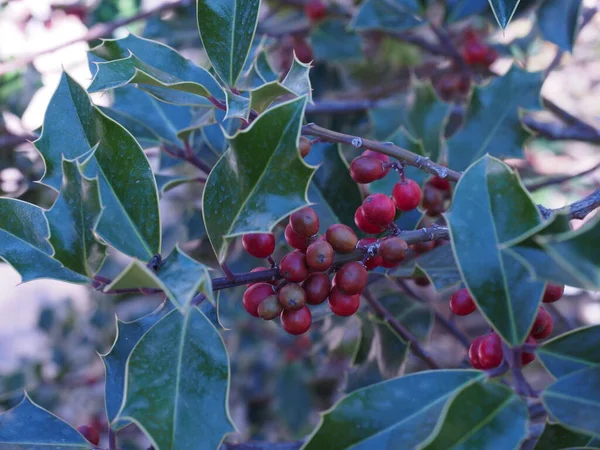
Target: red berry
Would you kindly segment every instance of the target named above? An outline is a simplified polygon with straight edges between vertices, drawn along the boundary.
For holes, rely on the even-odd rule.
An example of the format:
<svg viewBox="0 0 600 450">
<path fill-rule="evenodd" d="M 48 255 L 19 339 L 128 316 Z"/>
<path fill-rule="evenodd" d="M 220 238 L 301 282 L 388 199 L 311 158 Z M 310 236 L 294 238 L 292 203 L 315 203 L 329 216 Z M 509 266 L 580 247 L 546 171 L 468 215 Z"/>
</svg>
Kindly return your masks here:
<svg viewBox="0 0 600 450">
<path fill-rule="evenodd" d="M 365 150 L 362 154 L 362 156 L 365 156 L 374 157 L 382 161 L 383 163 L 388 164 L 390 163 L 390 159 L 387 155 L 371 150 Z M 390 167 L 386 168 L 386 175 L 389 171 L 389 168 Z"/>
<path fill-rule="evenodd" d="M 99 444 L 100 438 L 98 432 L 95 428 L 86 425 L 82 425 L 77 428 L 77 431 L 87 440 L 91 443 L 96 446 Z"/>
<path fill-rule="evenodd" d="M 442 191 L 432 186 L 433 185 L 426 184 L 423 192 L 422 201 L 422 206 L 423 208 L 429 216 L 436 216 L 444 212 L 444 195 Z"/>
<path fill-rule="evenodd" d="M 289 222 L 294 232 L 299 235 L 308 238 L 318 233 L 319 229 L 319 219 L 317 214 L 311 207 L 305 207 L 291 214 Z"/>
<path fill-rule="evenodd" d="M 381 267 L 391 269 L 397 267 L 400 263 L 401 262 L 396 262 L 386 261 L 386 260 L 382 258 L 381 261 L 380 265 Z"/>
<path fill-rule="evenodd" d="M 283 257 L 280 263 L 280 274 L 288 281 L 296 283 L 303 281 L 309 275 L 309 270 L 306 261 L 306 257 L 304 253 L 298 252 L 292 252 Z"/>
<path fill-rule="evenodd" d="M 350 174 L 354 181 L 361 184 L 367 184 L 382 178 L 386 175 L 387 172 L 381 160 L 377 158 L 369 156 L 359 156 L 353 160 L 350 166 Z"/>
<path fill-rule="evenodd" d="M 244 249 L 252 256 L 259 258 L 265 258 L 269 256 L 274 252 L 275 246 L 275 238 L 273 234 L 269 233 L 254 233 L 243 235 L 242 242 Z"/>
<path fill-rule="evenodd" d="M 380 241 L 379 254 L 382 258 L 384 263 L 388 263 L 395 264 L 400 262 L 404 260 L 406 253 L 408 249 L 408 245 L 404 239 L 397 237 L 389 237 Z"/>
<path fill-rule="evenodd" d="M 306 294 L 303 288 L 297 284 L 293 283 L 288 283 L 281 288 L 278 293 L 278 298 L 279 302 L 284 309 L 299 309 L 306 304 Z"/>
<path fill-rule="evenodd" d="M 288 224 L 285 229 L 284 235 L 287 242 L 291 247 L 301 250 L 306 250 L 310 242 L 308 238 L 302 236 L 296 233 L 291 226 Z"/>
<path fill-rule="evenodd" d="M 546 286 L 542 301 L 545 303 L 552 303 L 558 300 L 563 296 L 564 290 L 564 285 L 559 285 L 551 283 L 548 283 Z"/>
<path fill-rule="evenodd" d="M 301 136 L 299 140 L 299 144 L 298 146 L 301 157 L 304 158 L 309 154 L 312 146 L 311 141 L 307 138 L 303 136 Z"/>
<path fill-rule="evenodd" d="M 334 314 L 345 317 L 353 315 L 360 307 L 360 294 L 350 295 L 345 293 L 336 286 L 331 291 L 329 295 L 329 304 L 330 308 Z"/>
<path fill-rule="evenodd" d="M 486 56 L 488 51 L 488 47 L 484 44 L 477 41 L 467 41 L 463 49 L 462 55 L 464 60 L 466 64 L 471 65 L 485 65 L 486 61 Z"/>
<path fill-rule="evenodd" d="M 479 360 L 478 354 L 481 342 L 485 336 L 480 336 L 475 338 L 471 344 L 469 348 L 468 355 L 472 366 L 477 369 L 484 369 Z"/>
<path fill-rule="evenodd" d="M 305 5 L 304 10 L 307 17 L 313 22 L 319 21 L 325 17 L 327 13 L 327 9 L 325 5 L 322 0 L 309 0 Z"/>
<path fill-rule="evenodd" d="M 312 316 L 310 310 L 307 306 L 305 306 L 297 310 L 284 310 L 281 314 L 281 322 L 284 330 L 288 333 L 294 335 L 299 335 L 307 332 L 310 328 L 312 321 Z"/>
<path fill-rule="evenodd" d="M 398 182 L 394 187 L 392 193 L 392 200 L 398 210 L 402 211 L 410 211 L 416 208 L 420 203 L 422 194 L 420 186 L 415 181 L 407 178 L 404 182 Z"/>
<path fill-rule="evenodd" d="M 318 305 L 325 301 L 329 294 L 331 287 L 331 282 L 329 276 L 324 273 L 312 273 L 307 278 L 302 285 L 306 293 L 306 302 L 311 305 Z"/>
<path fill-rule="evenodd" d="M 295 35 L 293 38 L 294 42 L 293 47 L 294 53 L 299 61 L 306 63 L 310 63 L 314 59 L 313 55 L 313 51 L 310 45 L 307 41 L 304 36 Z M 291 61 L 290 64 L 291 67 Z"/>
<path fill-rule="evenodd" d="M 257 311 L 260 317 L 265 320 L 272 320 L 280 315 L 283 309 L 283 308 L 278 299 L 278 295 L 272 294 L 274 295 L 270 295 L 261 301 L 258 307 Z"/>
<path fill-rule="evenodd" d="M 502 342 L 500 336 L 493 332 L 484 337 L 481 342 L 478 353 L 479 362 L 485 370 L 494 368 L 498 366 L 502 363 L 503 357 Z"/>
<path fill-rule="evenodd" d="M 264 267 L 257 267 L 253 269 L 249 272 L 255 273 L 254 272 L 266 271 L 271 269 Z M 247 283 L 246 286 L 247 288 L 253 285 L 259 283 L 257 282 Z M 265 281 L 263 282 L 269 283 L 275 285 L 276 283 L 275 279 L 271 281 Z"/>
<path fill-rule="evenodd" d="M 334 251 L 331 245 L 326 240 L 318 240 L 309 245 L 306 252 L 306 261 L 310 269 L 316 271 L 324 271 L 330 268 L 333 262 L 334 255 Z"/>
<path fill-rule="evenodd" d="M 366 286 L 368 276 L 367 271 L 364 265 L 358 262 L 350 262 L 343 265 L 338 271 L 336 275 L 336 282 L 338 287 L 345 293 L 350 295 L 359 294 L 363 292 Z"/>
<path fill-rule="evenodd" d="M 528 365 L 529 364 L 534 361 L 536 357 L 535 353 L 523 352 L 521 355 L 521 362 L 522 366 Z M 536 345 L 537 343 L 535 338 L 531 336 L 529 336 L 525 342 L 527 344 L 532 345 Z"/>
<path fill-rule="evenodd" d="M 416 253 L 421 254 L 426 253 L 432 250 L 435 246 L 435 241 L 428 241 L 424 242 L 418 242 L 414 244 L 411 246 Z"/>
<path fill-rule="evenodd" d="M 358 228 L 362 231 L 369 234 L 378 234 L 382 232 L 384 228 L 374 224 L 370 222 L 365 218 L 364 213 L 362 206 L 356 209 L 354 217 L 354 221 Z"/>
<path fill-rule="evenodd" d="M 449 304 L 451 311 L 455 314 L 459 316 L 465 316 L 470 314 L 475 311 L 476 307 L 473 299 L 466 288 L 462 288 L 455 292 L 452 296 Z"/>
<path fill-rule="evenodd" d="M 432 178 L 427 181 L 427 184 L 433 186 L 442 191 L 450 191 L 451 189 L 451 184 L 447 179 L 438 177 L 437 176 L 433 176 Z"/>
<path fill-rule="evenodd" d="M 256 283 L 246 290 L 243 296 L 243 304 L 245 308 L 248 313 L 255 317 L 259 317 L 258 308 L 261 302 L 267 297 L 275 293 L 274 287 L 270 284 L 266 283 Z"/>
<path fill-rule="evenodd" d="M 544 339 L 550 336 L 552 332 L 553 328 L 553 320 L 550 314 L 541 306 L 538 314 L 534 322 L 531 332 L 531 336 L 536 339 Z"/>
<path fill-rule="evenodd" d="M 335 252 L 344 254 L 347 253 L 351 253 L 355 249 L 358 239 L 352 229 L 346 225 L 338 223 L 330 226 L 326 233 L 326 239 L 331 245 Z"/>
<path fill-rule="evenodd" d="M 366 220 L 376 225 L 384 227 L 390 224 L 394 220 L 396 211 L 393 202 L 390 197 L 380 193 L 376 193 L 368 196 L 364 201 L 362 207 L 363 214 Z"/>
</svg>

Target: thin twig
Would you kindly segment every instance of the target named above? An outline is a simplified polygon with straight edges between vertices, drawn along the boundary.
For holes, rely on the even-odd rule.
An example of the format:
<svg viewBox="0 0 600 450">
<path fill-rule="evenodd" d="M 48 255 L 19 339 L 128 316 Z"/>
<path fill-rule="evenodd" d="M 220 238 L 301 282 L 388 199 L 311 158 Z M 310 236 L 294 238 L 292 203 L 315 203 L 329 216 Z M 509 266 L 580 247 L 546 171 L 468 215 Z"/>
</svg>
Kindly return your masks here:
<svg viewBox="0 0 600 450">
<path fill-rule="evenodd" d="M 531 192 L 550 186 L 567 182 L 583 177 L 594 172 L 600 168 L 600 162 L 594 166 L 590 168 L 576 174 L 570 175 L 564 175 L 546 178 L 546 179 L 537 182 L 527 183 L 526 188 Z"/>
</svg>

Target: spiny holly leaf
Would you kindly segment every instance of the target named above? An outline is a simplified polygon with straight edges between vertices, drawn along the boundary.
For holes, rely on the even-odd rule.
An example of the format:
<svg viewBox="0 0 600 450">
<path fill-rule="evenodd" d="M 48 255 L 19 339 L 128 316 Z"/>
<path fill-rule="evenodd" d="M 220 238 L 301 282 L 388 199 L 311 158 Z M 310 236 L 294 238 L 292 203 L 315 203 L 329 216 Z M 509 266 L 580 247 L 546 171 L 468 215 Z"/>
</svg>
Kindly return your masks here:
<svg viewBox="0 0 600 450">
<path fill-rule="evenodd" d="M 359 61 L 363 59 L 360 35 L 353 30 L 349 30 L 345 21 L 336 19 L 329 19 L 321 22 L 318 26 L 314 27 L 310 36 L 310 41 L 312 46 L 315 59 L 330 62 L 338 62 Z"/>
<path fill-rule="evenodd" d="M 21 276 L 23 282 L 44 278 L 51 278 L 74 283 L 86 283 L 90 280 L 85 276 L 71 270 L 52 257 L 53 249 L 49 242 L 50 232 L 47 220 L 42 209 L 34 205 L 19 200 L 8 198 L 0 198 L 0 257 L 12 266 Z"/>
<path fill-rule="evenodd" d="M 308 102 L 312 103 L 312 89 L 309 74 L 311 65 L 300 62 L 294 54 L 294 59 L 292 65 L 282 82 L 282 86 L 293 93 L 298 96 L 306 95 Z"/>
<path fill-rule="evenodd" d="M 523 153 L 522 147 L 529 134 L 523 127 L 520 121 L 520 113 L 522 109 L 533 110 L 541 108 L 540 93 L 543 81 L 541 73 L 529 73 L 514 65 L 506 75 L 495 78 L 486 87 L 475 87 L 466 115 L 464 125 L 448 141 L 448 150 L 449 166 L 456 170 L 463 170 L 486 153 L 501 158 L 523 158 Z"/>
<path fill-rule="evenodd" d="M 118 418 L 132 420 L 144 430 L 157 450 L 188 448 L 212 450 L 217 449 L 225 434 L 234 430 L 228 415 L 227 401 L 229 384 L 229 362 L 225 346 L 218 332 L 207 318 L 196 308 L 191 308 L 185 316 L 175 310 L 166 315 L 145 333 L 133 350 L 127 363 L 126 383 L 124 400 Z"/>
<path fill-rule="evenodd" d="M 105 399 L 107 415 L 110 424 L 116 417 L 123 401 L 125 383 L 126 363 L 132 350 L 145 333 L 157 322 L 173 309 L 170 303 L 165 301 L 157 310 L 132 322 L 124 322 L 117 319 L 116 324 L 117 334 L 114 342 L 111 348 L 102 358 L 106 368 Z M 130 422 L 123 420 L 120 424 L 112 424 L 121 427 Z"/>
<path fill-rule="evenodd" d="M 231 87 L 235 85 L 247 59 L 257 26 L 260 0 L 197 0 L 197 16 L 198 26 L 203 44 L 209 58 L 216 72 L 223 81 Z"/>
<path fill-rule="evenodd" d="M 63 181 L 59 195 L 50 210 L 45 212 L 50 230 L 50 236 L 49 241 L 54 249 L 53 257 L 69 269 L 80 274 L 90 277 L 101 267 L 106 255 L 106 245 L 98 241 L 93 231 L 99 221 L 102 210 L 98 181 L 85 178 L 81 173 L 76 161 L 63 160 Z"/>
<path fill-rule="evenodd" d="M 92 105 L 86 91 L 67 74 L 63 74 L 59 85 L 51 100 L 44 122 L 42 134 L 35 144 L 44 158 L 46 169 L 42 182 L 59 191 L 63 176 L 62 158 L 72 160 L 85 156 L 86 160 L 82 165 L 84 175 L 89 178 L 98 178 L 103 211 L 96 230 L 103 239 L 125 254 L 147 260 L 160 251 L 161 241 L 161 231 L 158 207 L 158 194 L 154 177 L 147 158 L 140 146 L 126 130 Z"/>
<path fill-rule="evenodd" d="M 439 418 L 449 400 L 458 392 L 482 377 L 480 371 L 468 370 L 436 370 L 421 372 L 381 382 L 353 392 L 340 401 L 322 417 L 321 424 L 303 447 L 304 450 L 339 449 L 368 450 L 376 448 L 391 448 L 400 441 L 404 448 L 413 448 L 426 439 L 434 429 Z"/>
<path fill-rule="evenodd" d="M 423 24 L 423 18 L 420 16 L 421 12 L 421 8 L 417 0 L 364 0 L 358 11 L 350 23 L 350 27 L 356 30 L 382 30 L 396 32 L 410 29 Z"/>
<path fill-rule="evenodd" d="M 158 81 L 168 83 L 174 83 L 176 88 L 192 90 L 192 94 L 182 91 L 176 91 L 170 88 L 161 87 L 159 83 L 152 81 L 153 85 L 143 84 L 141 87 L 161 100 L 179 104 L 199 104 L 210 105 L 209 101 L 197 96 L 198 93 L 206 91 L 219 100 L 225 100 L 225 95 L 222 89 L 215 79 L 207 70 L 196 65 L 170 47 L 158 42 L 138 37 L 134 35 L 130 35 L 124 38 L 115 40 L 103 40 L 102 44 L 90 50 L 89 58 L 100 68 L 103 61 L 115 62 L 128 59 L 132 54 L 147 67 L 153 69 L 153 75 L 159 75 Z M 121 80 L 125 85 L 126 77 L 132 73 L 128 67 Z M 94 80 L 96 86 L 101 87 L 100 82 Z M 183 82 L 187 83 L 182 86 L 178 84 Z M 101 75 L 97 72 L 95 78 Z M 133 61 L 128 62 L 132 65 Z"/>
<path fill-rule="evenodd" d="M 571 373 L 591 366 L 600 365 L 600 349 L 598 345 L 600 341 L 600 325 L 596 325 L 572 330 L 569 332 L 556 337 L 544 343 L 536 352 L 540 360 L 551 374 L 556 378 L 560 378 Z"/>
<path fill-rule="evenodd" d="M 251 107 L 260 114 L 260 113 L 264 111 L 279 97 L 285 95 L 293 95 L 295 94 L 277 81 L 273 81 L 268 83 L 263 84 L 250 92 L 250 97 Z"/>
<path fill-rule="evenodd" d="M 600 437 L 600 422 L 598 418 L 600 414 L 600 366 L 595 366 L 580 370 L 560 378 L 542 392 L 541 399 L 548 412 L 560 422 L 576 430 L 587 432 Z"/>
<path fill-rule="evenodd" d="M 156 274 L 140 261 L 134 260 L 107 288 L 108 290 L 121 289 L 129 289 L 139 287 L 162 289 L 175 306 L 184 310 L 189 308 L 191 300 L 199 291 L 212 299 L 212 285 L 210 276 L 207 268 L 184 253 L 176 246 L 168 257 L 162 263 Z"/>
<path fill-rule="evenodd" d="M 463 175 L 457 185 L 452 206 L 446 217 L 448 221 L 455 255 L 463 280 L 474 298 L 480 310 L 504 340 L 513 345 L 521 344 L 526 338 L 533 322 L 544 290 L 544 283 L 534 280 L 527 267 L 511 253 L 502 249 L 503 244 L 529 232 L 541 223 L 540 213 L 515 174 L 506 164 L 489 156 L 484 156 L 470 167 Z"/>
<path fill-rule="evenodd" d="M 226 255 L 229 238 L 251 231 L 270 231 L 272 227 L 284 217 L 307 204 L 306 193 L 314 169 L 302 162 L 297 149 L 297 144 L 306 101 L 305 96 L 292 101 L 281 104 L 265 112 L 254 121 L 250 127 L 229 139 L 230 147 L 210 173 L 203 192 L 203 212 L 207 230 L 211 243 L 219 261 L 223 261 Z"/>
<path fill-rule="evenodd" d="M 350 176 L 348 166 L 343 158 L 340 146 L 328 143 L 318 143 L 313 145 L 309 154 L 304 160 L 309 164 L 319 166 L 311 182 L 308 193 L 310 201 L 316 204 L 312 207 L 319 213 L 321 230 L 323 230 L 336 223 L 343 223 L 355 228 L 354 219 L 355 210 L 362 204 L 362 195 L 358 186 Z"/>
<path fill-rule="evenodd" d="M 250 100 L 242 95 L 238 95 L 228 90 L 226 93 L 226 101 L 227 109 L 225 118 L 228 119 L 239 118 L 244 120 L 248 119 L 250 112 Z"/>
<path fill-rule="evenodd" d="M 534 450 L 560 450 L 568 448 L 572 448 L 582 446 L 584 447 L 590 444 L 593 439 L 591 436 L 574 431 L 558 423 L 546 423 L 544 430 L 537 443 Z"/>
<path fill-rule="evenodd" d="M 36 449 L 61 450 L 77 450 L 92 449 L 93 447 L 77 430 L 45 409 L 35 404 L 26 393 L 24 399 L 11 409 L 0 415 L 0 449 L 13 450 L 32 450 Z"/>
<path fill-rule="evenodd" d="M 571 52 L 578 32 L 578 20 L 582 4 L 581 0 L 562 1 L 560 0 L 545 0 L 539 8 L 537 12 L 537 22 L 543 39 L 552 42 L 565 51 Z"/>
<path fill-rule="evenodd" d="M 520 397 L 515 394 L 513 390 L 499 384 L 477 382 L 465 388 L 453 399 L 444 417 L 426 444 L 419 448 L 426 450 L 446 450 L 450 449 L 473 450 L 517 449 L 527 435 L 528 415 L 527 406 Z"/>
<path fill-rule="evenodd" d="M 489 0 L 489 2 L 497 22 L 504 29 L 508 25 L 514 14 L 521 0 Z"/>
</svg>

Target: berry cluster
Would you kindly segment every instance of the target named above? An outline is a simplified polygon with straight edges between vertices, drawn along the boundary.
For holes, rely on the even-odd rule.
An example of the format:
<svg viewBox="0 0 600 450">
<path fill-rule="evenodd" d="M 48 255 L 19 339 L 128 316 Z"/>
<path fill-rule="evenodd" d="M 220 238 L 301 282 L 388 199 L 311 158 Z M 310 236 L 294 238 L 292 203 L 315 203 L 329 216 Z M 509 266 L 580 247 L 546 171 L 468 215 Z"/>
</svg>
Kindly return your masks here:
<svg viewBox="0 0 600 450">
<path fill-rule="evenodd" d="M 470 66 L 475 66 L 485 68 L 490 67 L 496 60 L 498 56 L 496 50 L 482 42 L 477 34 L 473 30 L 469 30 L 465 33 L 462 54 L 463 60 Z"/>
<path fill-rule="evenodd" d="M 501 339 L 499 335 L 493 331 L 485 335 L 477 337 L 471 344 L 469 351 L 469 358 L 473 367 L 477 369 L 488 370 L 497 367 L 502 363 L 504 356 Z M 526 344 L 536 345 L 536 340 L 548 338 L 552 332 L 553 328 L 553 320 L 550 314 L 541 306 L 539 311 L 527 340 Z M 450 300 L 450 308 L 453 313 L 459 316 L 465 316 L 470 314 L 475 311 L 476 307 L 475 303 L 467 289 L 460 289 L 453 294 Z M 552 284 L 548 284 L 544 293 L 543 300 L 544 303 L 551 303 L 557 301 L 562 297 L 564 290 L 564 286 Z M 522 365 L 526 365 L 532 362 L 535 358 L 535 353 L 523 352 L 521 359 Z"/>
</svg>

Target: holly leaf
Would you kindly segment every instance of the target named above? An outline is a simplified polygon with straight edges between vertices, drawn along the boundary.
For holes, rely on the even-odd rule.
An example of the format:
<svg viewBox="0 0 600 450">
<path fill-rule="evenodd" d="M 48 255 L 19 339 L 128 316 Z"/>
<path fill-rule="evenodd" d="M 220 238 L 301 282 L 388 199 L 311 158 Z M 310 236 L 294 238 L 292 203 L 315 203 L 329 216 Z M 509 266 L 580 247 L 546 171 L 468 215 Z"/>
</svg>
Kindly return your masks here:
<svg viewBox="0 0 600 450">
<path fill-rule="evenodd" d="M 292 101 L 281 104 L 265 112 L 254 121 L 250 127 L 229 138 L 230 147 L 212 170 L 205 185 L 203 196 L 203 211 L 207 232 L 216 255 L 220 261 L 225 260 L 229 239 L 249 231 L 268 232 L 284 217 L 307 204 L 306 192 L 314 169 L 302 162 L 297 149 L 297 144 L 306 101 L 305 96 Z"/>
<path fill-rule="evenodd" d="M 566 376 L 560 378 L 542 392 L 541 399 L 547 411 L 561 423 L 579 431 L 590 433 L 600 438 L 600 423 L 597 419 L 600 413 L 600 366 L 595 366 L 574 372 Z"/>
<path fill-rule="evenodd" d="M 46 171 L 41 182 L 59 191 L 63 176 L 62 164 L 63 158 L 68 160 L 81 159 L 84 176 L 98 179 L 103 210 L 95 231 L 108 243 L 125 254 L 147 260 L 155 254 L 160 253 L 161 234 L 156 183 L 148 159 L 135 139 L 121 126 L 103 114 L 91 103 L 87 93 L 71 77 L 64 73 L 47 111 L 41 136 L 35 143 L 46 163 Z"/>
<path fill-rule="evenodd" d="M 70 161 L 64 160 L 62 165 L 63 171 L 63 180 L 60 192 L 52 207 L 45 214 L 49 225 L 50 233 L 49 241 L 54 249 L 53 258 L 60 262 L 63 266 L 73 271 L 89 277 L 96 273 L 103 263 L 106 256 L 106 245 L 98 240 L 94 234 L 94 230 L 100 218 L 102 210 L 99 191 L 98 180 L 87 179 L 81 173 L 76 161 Z"/>
<path fill-rule="evenodd" d="M 409 346 L 393 328 L 386 322 L 371 318 L 373 325 L 373 337 L 371 351 L 375 356 L 378 368 L 383 378 L 386 379 L 400 376 L 402 368 L 408 354 Z"/>
<path fill-rule="evenodd" d="M 488 0 L 450 0 L 446 2 L 446 22 L 455 22 L 475 14 L 479 14 L 488 8 L 489 4 Z"/>
<path fill-rule="evenodd" d="M 578 32 L 578 20 L 582 5 L 582 0 L 575 0 L 566 2 L 558 0 L 545 0 L 538 9 L 537 14 L 537 23 L 541 33 L 542 38 L 555 44 L 564 51 L 572 52 L 574 43 Z"/>
<path fill-rule="evenodd" d="M 223 81 L 230 86 L 235 86 L 240 74 L 243 69 L 253 41 L 257 25 L 260 0 L 197 0 L 197 16 L 198 26 L 203 45 L 216 72 Z"/>
<path fill-rule="evenodd" d="M 86 283 L 90 280 L 85 276 L 65 267 L 58 261 L 52 257 L 53 249 L 48 240 L 50 236 L 49 225 L 42 209 L 34 205 L 18 200 L 10 198 L 0 198 L 0 257 L 14 268 L 22 276 L 22 282 L 28 282 L 36 279 L 51 278 L 74 283 Z"/>
<path fill-rule="evenodd" d="M 226 103 L 227 107 L 225 119 L 241 118 L 239 119 L 247 120 L 249 116 L 250 112 L 250 99 L 247 98 L 241 95 L 237 95 L 230 91 L 226 91 Z"/>
<path fill-rule="evenodd" d="M 119 274 L 107 288 L 107 290 L 128 289 L 143 287 L 162 289 L 175 306 L 183 310 L 189 309 L 192 299 L 199 291 L 212 300 L 212 283 L 207 267 L 186 255 L 176 246 L 171 253 L 162 263 L 156 274 L 144 264 L 137 260 L 132 261 L 128 267 Z"/>
<path fill-rule="evenodd" d="M 590 444 L 593 438 L 589 436 L 572 430 L 558 423 L 546 423 L 544 430 L 537 443 L 534 450 L 560 450 L 570 448 L 583 446 L 584 447 Z"/>
<path fill-rule="evenodd" d="M 600 349 L 597 344 L 600 339 L 600 325 L 586 327 L 575 329 L 554 338 L 546 342 L 537 349 L 536 353 L 540 360 L 549 372 L 556 378 L 561 378 L 571 373 L 591 366 L 600 365 Z"/>
<path fill-rule="evenodd" d="M 305 161 L 309 164 L 318 166 L 309 188 L 308 194 L 310 201 L 314 203 L 313 207 L 319 215 L 321 229 L 325 229 L 336 223 L 342 223 L 347 224 L 357 230 L 354 223 L 354 214 L 356 210 L 362 203 L 362 195 L 358 186 L 350 176 L 348 166 L 342 155 L 340 145 L 325 143 L 318 143 L 313 145 L 310 152 Z"/>
<path fill-rule="evenodd" d="M 523 158 L 523 145 L 529 134 L 523 127 L 520 120 L 521 110 L 536 110 L 541 108 L 540 93 L 543 82 L 541 73 L 529 73 L 513 65 L 506 75 L 495 78 L 485 87 L 475 87 L 464 120 L 463 126 L 447 142 L 448 150 L 449 166 L 456 170 L 464 170 L 472 163 L 487 153 L 498 158 Z"/>
<path fill-rule="evenodd" d="M 514 14 L 521 0 L 489 0 L 490 5 L 497 22 L 504 29 L 508 25 Z"/>
<path fill-rule="evenodd" d="M 350 23 L 350 27 L 358 31 L 371 30 L 382 30 L 392 32 L 400 32 L 414 28 L 423 24 L 424 20 L 421 16 L 421 8 L 417 0 L 364 0 L 360 7 Z"/>
<path fill-rule="evenodd" d="M 256 70 L 265 83 L 269 83 L 278 79 L 278 74 L 273 68 L 268 60 L 267 53 L 265 49 L 260 50 L 256 57 L 255 64 Z"/>
<path fill-rule="evenodd" d="M 297 58 L 294 53 L 294 59 L 292 65 L 282 82 L 282 86 L 299 97 L 306 95 L 308 102 L 312 104 L 312 89 L 309 74 L 311 66 L 300 61 Z"/>
<path fill-rule="evenodd" d="M 544 290 L 544 283 L 534 280 L 527 266 L 511 252 L 501 249 L 505 243 L 527 233 L 541 224 L 540 213 L 516 174 L 505 164 L 491 156 L 485 156 L 467 169 L 457 184 L 452 207 L 446 215 L 448 221 L 453 249 L 464 281 L 480 310 L 505 341 L 512 345 L 521 344 L 526 338 L 533 322 Z"/>
<path fill-rule="evenodd" d="M 253 109 L 260 114 L 268 108 L 273 102 L 275 100 L 281 96 L 286 95 L 293 95 L 295 94 L 277 81 L 273 81 L 261 85 L 250 92 L 250 101 L 252 109 Z"/>
<path fill-rule="evenodd" d="M 421 372 L 381 382 L 353 392 L 334 405 L 328 412 L 324 413 L 320 424 L 303 448 L 307 450 L 328 449 L 332 450 L 353 448 L 357 450 L 392 447 L 400 441 L 404 448 L 413 448 L 425 440 L 433 431 L 448 402 L 461 390 L 482 377 L 480 371 L 468 370 L 437 370 Z"/>
<path fill-rule="evenodd" d="M 354 30 L 348 29 L 345 21 L 337 19 L 327 19 L 318 24 L 312 31 L 310 37 L 310 42 L 312 46 L 315 59 L 330 62 L 340 62 L 359 61 L 363 59 L 363 56 L 360 36 Z"/>
<path fill-rule="evenodd" d="M 199 177 L 189 177 L 176 175 L 172 175 L 162 174 L 156 173 L 155 176 L 158 188 L 160 193 L 163 194 L 183 184 L 197 182 Z"/>
<path fill-rule="evenodd" d="M 113 424 L 123 401 L 125 384 L 126 364 L 129 357 L 133 349 L 145 333 L 157 322 L 173 309 L 170 303 L 165 301 L 161 306 L 151 313 L 144 316 L 137 320 L 129 322 L 123 322 L 117 318 L 116 323 L 116 336 L 112 346 L 108 352 L 101 356 L 106 368 L 105 397 L 106 408 L 108 420 L 111 426 L 121 428 L 130 422 L 122 421 L 117 424 Z"/>
<path fill-rule="evenodd" d="M 424 450 L 471 449 L 476 450 L 517 449 L 522 441 L 527 437 L 528 415 L 527 406 L 520 397 L 515 394 L 513 390 L 499 384 L 477 382 L 466 387 L 453 399 L 445 415 L 438 425 L 435 432 L 429 438 L 427 443 L 420 447 Z"/>
<path fill-rule="evenodd" d="M 48 449 L 57 450 L 75 450 L 92 449 L 93 447 L 79 432 L 67 423 L 35 403 L 25 394 L 23 400 L 14 407 L 0 415 L 0 449 L 19 450 Z"/>
<path fill-rule="evenodd" d="M 127 362 L 124 402 L 117 418 L 132 420 L 142 429 L 158 449 L 178 448 L 211 449 L 218 448 L 225 434 L 235 430 L 229 418 L 227 403 L 229 384 L 229 362 L 225 346 L 218 332 L 208 319 L 196 308 L 191 308 L 185 316 L 177 310 L 172 311 L 160 320 L 146 332 L 134 348 Z"/>
</svg>

